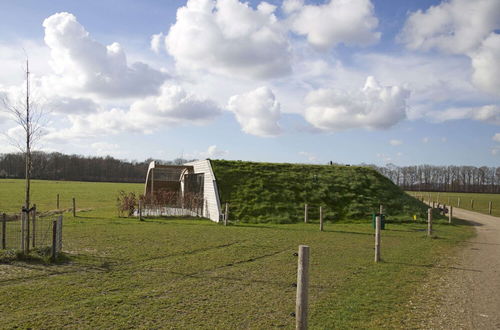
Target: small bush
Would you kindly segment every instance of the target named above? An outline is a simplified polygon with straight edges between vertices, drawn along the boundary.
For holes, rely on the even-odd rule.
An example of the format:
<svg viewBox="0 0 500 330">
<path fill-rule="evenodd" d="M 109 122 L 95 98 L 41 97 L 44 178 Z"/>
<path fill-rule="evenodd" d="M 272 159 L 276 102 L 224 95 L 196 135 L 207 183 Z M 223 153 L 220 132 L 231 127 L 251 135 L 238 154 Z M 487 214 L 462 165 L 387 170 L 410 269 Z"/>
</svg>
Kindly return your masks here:
<svg viewBox="0 0 500 330">
<path fill-rule="evenodd" d="M 125 215 L 126 217 L 131 216 L 133 215 L 137 205 L 138 204 L 136 194 L 132 192 L 127 193 L 123 191 L 120 191 L 117 200 L 118 215 L 121 217 Z"/>
</svg>

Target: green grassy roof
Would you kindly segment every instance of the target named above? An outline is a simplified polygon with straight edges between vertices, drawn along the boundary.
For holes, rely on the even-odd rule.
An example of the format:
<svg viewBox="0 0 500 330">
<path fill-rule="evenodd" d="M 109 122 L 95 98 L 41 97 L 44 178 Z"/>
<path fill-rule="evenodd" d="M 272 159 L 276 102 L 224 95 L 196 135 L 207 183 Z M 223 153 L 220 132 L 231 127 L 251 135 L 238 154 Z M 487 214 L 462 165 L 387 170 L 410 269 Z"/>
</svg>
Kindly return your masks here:
<svg viewBox="0 0 500 330">
<path fill-rule="evenodd" d="M 286 223 L 303 221 L 305 202 L 309 205 L 309 216 L 311 220 L 318 219 L 319 205 L 324 207 L 325 220 L 370 219 L 371 213 L 378 212 L 379 205 L 383 204 L 388 216 L 409 218 L 414 214 L 424 218 L 427 207 L 423 204 L 405 193 L 388 179 L 371 168 L 356 166 L 289 164 L 265 163 L 219 160 L 211 160 L 212 167 L 217 180 L 221 203 L 230 202 L 230 218 L 246 222 L 265 222 Z"/>
</svg>

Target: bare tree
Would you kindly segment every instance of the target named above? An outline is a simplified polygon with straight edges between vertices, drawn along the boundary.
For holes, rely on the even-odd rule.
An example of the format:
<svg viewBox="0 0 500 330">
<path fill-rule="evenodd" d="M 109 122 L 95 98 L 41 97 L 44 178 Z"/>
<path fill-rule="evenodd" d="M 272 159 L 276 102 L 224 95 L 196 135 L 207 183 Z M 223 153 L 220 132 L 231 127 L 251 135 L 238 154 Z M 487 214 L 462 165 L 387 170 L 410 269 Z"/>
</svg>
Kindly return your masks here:
<svg viewBox="0 0 500 330">
<path fill-rule="evenodd" d="M 1 98 L 1 104 L 6 112 L 10 114 L 11 119 L 19 125 L 23 131 L 24 135 L 14 137 L 9 135 L 5 135 L 11 144 L 21 151 L 24 155 L 25 159 L 25 208 L 30 210 L 30 190 L 32 163 L 32 152 L 35 145 L 42 135 L 43 129 L 42 121 L 44 116 L 43 108 L 31 98 L 29 62 L 27 57 L 26 62 L 25 74 L 26 83 L 25 94 L 15 99 L 6 95 Z"/>
</svg>

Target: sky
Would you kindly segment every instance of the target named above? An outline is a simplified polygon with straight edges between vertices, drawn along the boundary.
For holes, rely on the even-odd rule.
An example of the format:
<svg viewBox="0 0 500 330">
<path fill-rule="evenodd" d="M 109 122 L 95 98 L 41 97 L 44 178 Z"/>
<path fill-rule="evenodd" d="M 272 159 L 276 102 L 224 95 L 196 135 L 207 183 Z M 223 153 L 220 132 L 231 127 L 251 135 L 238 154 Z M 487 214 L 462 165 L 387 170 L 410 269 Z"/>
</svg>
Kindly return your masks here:
<svg viewBox="0 0 500 330">
<path fill-rule="evenodd" d="M 0 0 L 0 97 L 12 104 L 23 100 L 25 59 L 29 58 L 32 96 L 37 106 L 44 111 L 43 136 L 36 144 L 39 150 L 94 156 L 111 156 L 128 160 L 188 158 L 192 159 L 217 158 L 241 160 L 323 164 L 330 161 L 349 164 L 450 165 L 498 166 L 500 159 L 500 0 L 457 0 L 441 1 L 419 0 L 284 0 L 255 1 L 223 0 L 134 0 L 80 1 Z M 6 111 L 0 111 L 0 153 L 16 151 L 13 141 L 22 137 L 22 132 Z"/>
</svg>

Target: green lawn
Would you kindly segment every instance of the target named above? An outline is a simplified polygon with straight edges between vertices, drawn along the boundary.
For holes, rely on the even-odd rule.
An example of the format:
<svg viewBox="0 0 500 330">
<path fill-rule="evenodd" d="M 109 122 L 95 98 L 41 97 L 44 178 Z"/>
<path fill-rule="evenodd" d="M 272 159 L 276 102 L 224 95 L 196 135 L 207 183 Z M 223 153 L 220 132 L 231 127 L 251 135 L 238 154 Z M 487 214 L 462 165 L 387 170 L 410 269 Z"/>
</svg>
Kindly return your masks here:
<svg viewBox="0 0 500 330">
<path fill-rule="evenodd" d="M 326 223 L 324 232 L 319 232 L 317 224 L 238 224 L 225 227 L 206 220 L 151 219 L 141 222 L 132 218 L 117 218 L 114 204 L 118 190 L 142 190 L 142 185 L 61 182 L 57 183 L 37 181 L 34 186 L 34 202 L 46 210 L 55 208 L 54 194 L 74 195 L 89 212 L 82 212 L 75 218 L 66 213 L 64 229 L 64 249 L 69 261 L 55 265 L 18 262 L 0 266 L 0 290 L 2 317 L 1 328 L 179 328 L 183 329 L 202 328 L 294 328 L 294 319 L 290 314 L 294 309 L 297 259 L 293 254 L 300 243 L 311 246 L 310 285 L 310 327 L 319 329 L 346 328 L 415 327 L 419 319 L 411 317 L 413 308 L 407 303 L 431 273 L 456 246 L 473 235 L 471 228 L 457 221 L 453 226 L 438 220 L 435 226 L 436 239 L 426 238 L 424 222 L 390 223 L 382 234 L 382 263 L 373 263 L 373 230 L 369 223 Z M 0 211 L 22 203 L 22 181 L 0 180 Z"/>
<path fill-rule="evenodd" d="M 490 200 L 492 203 L 492 215 L 496 216 L 500 216 L 500 194 L 469 193 L 428 192 L 414 192 L 407 192 L 413 196 L 422 196 L 425 200 L 429 200 L 429 195 L 431 201 L 437 202 L 458 207 L 458 202 L 460 198 L 460 208 L 482 213 L 488 214 Z M 473 200 L 473 206 L 472 208 L 471 200 Z"/>
</svg>

